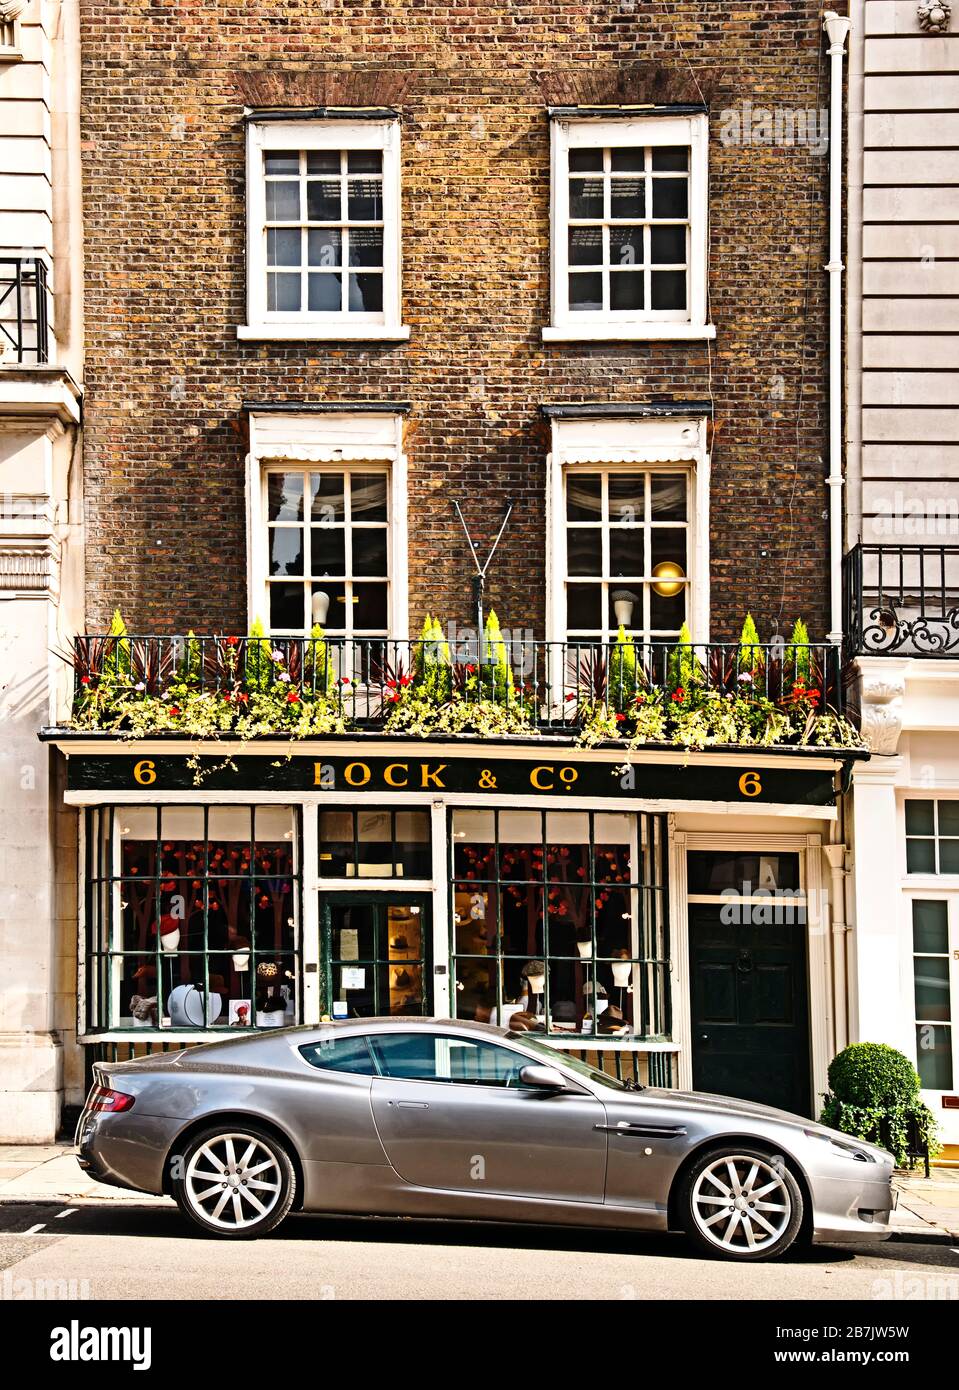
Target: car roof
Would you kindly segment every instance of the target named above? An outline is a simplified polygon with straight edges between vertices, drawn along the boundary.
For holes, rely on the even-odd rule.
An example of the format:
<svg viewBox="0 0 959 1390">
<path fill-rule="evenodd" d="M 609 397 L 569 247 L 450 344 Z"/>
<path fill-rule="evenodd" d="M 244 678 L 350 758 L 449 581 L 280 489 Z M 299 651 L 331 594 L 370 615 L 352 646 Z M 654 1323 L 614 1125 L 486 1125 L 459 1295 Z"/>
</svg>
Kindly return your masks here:
<svg viewBox="0 0 959 1390">
<path fill-rule="evenodd" d="M 327 1033 L 332 1030 L 346 1034 L 376 1032 L 455 1032 L 470 1035 L 480 1035 L 488 1037 L 492 1034 L 504 1038 L 509 1036 L 509 1029 L 471 1020 L 415 1016 L 410 1017 L 396 1016 L 373 1016 L 369 1017 L 333 1020 L 310 1026 L 308 1031 Z"/>
</svg>

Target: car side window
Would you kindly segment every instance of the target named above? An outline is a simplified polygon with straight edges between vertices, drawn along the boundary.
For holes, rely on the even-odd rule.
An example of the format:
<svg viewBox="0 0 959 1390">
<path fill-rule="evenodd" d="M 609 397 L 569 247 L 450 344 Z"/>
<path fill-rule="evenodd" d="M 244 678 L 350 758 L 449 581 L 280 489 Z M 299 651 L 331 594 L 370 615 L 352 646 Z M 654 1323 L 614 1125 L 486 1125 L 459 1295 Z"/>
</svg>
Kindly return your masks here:
<svg viewBox="0 0 959 1390">
<path fill-rule="evenodd" d="M 519 1086 L 519 1071 L 527 1060 L 509 1049 L 493 1044 L 458 1037 L 427 1034 L 391 1034 L 369 1039 L 381 1075 L 396 1079 L 410 1079 L 490 1086 Z"/>
<path fill-rule="evenodd" d="M 375 1076 L 376 1070 L 365 1036 L 337 1037 L 333 1036 L 300 1048 L 301 1054 L 309 1064 L 321 1070 L 344 1072 L 367 1076 Z"/>
</svg>

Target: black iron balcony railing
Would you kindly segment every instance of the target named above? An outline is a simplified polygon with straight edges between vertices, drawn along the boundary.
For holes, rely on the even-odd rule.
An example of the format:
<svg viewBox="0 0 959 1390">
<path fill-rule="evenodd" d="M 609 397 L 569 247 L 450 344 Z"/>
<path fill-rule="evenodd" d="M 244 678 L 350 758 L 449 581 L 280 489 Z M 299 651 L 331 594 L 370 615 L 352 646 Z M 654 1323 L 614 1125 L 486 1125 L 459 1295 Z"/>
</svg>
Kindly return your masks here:
<svg viewBox="0 0 959 1390">
<path fill-rule="evenodd" d="M 844 586 L 846 653 L 848 657 L 870 654 L 934 658 L 959 656 L 959 545 L 906 545 L 858 544 L 844 558 Z"/>
<path fill-rule="evenodd" d="M 635 718 L 639 705 L 658 705 L 673 712 L 680 703 L 697 704 L 716 694 L 762 708 L 842 712 L 841 652 L 834 644 L 761 644 L 746 648 L 735 642 L 711 644 L 551 642 L 504 637 L 479 648 L 474 636 L 461 641 L 417 640 L 127 634 L 80 636 L 74 643 L 75 709 L 89 711 L 97 696 L 107 708 L 121 699 L 176 700 L 178 695 L 211 693 L 244 704 L 266 691 L 333 703 L 350 725 L 377 727 L 387 722 L 405 700 L 419 699 L 429 704 L 471 703 L 507 707 L 534 729 L 563 731 L 581 728 L 601 708 L 614 717 Z"/>
<path fill-rule="evenodd" d="M 0 361 L 29 365 L 46 364 L 49 359 L 50 292 L 45 261 L 39 257 L 0 258 Z"/>
</svg>

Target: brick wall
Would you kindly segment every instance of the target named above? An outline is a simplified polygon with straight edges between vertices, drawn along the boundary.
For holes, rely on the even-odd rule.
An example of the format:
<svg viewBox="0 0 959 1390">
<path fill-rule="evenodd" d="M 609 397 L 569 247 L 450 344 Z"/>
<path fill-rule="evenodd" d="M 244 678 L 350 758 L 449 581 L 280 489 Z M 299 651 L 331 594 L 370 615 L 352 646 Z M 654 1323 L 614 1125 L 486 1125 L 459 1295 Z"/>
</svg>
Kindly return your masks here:
<svg viewBox="0 0 959 1390">
<path fill-rule="evenodd" d="M 85 444 L 89 627 L 102 626 L 116 603 L 140 630 L 241 628 L 246 620 L 242 400 L 409 400 L 411 610 L 462 619 L 469 612 L 469 556 L 451 504 L 456 495 L 484 539 L 495 534 L 506 497 L 515 500 L 514 519 L 494 564 L 489 593 L 505 624 L 543 630 L 545 435 L 537 415 L 543 401 L 641 401 L 714 395 L 716 412 L 712 514 L 713 633 L 726 636 L 750 606 L 766 632 L 782 605 L 784 626 L 804 614 L 815 637 L 825 635 L 828 590 L 825 509 L 826 158 L 806 148 L 723 147 L 720 112 L 748 99 L 758 106 L 821 108 L 829 93 L 816 4 L 808 0 L 728 5 L 594 0 L 559 6 L 540 0 L 353 0 L 82 0 L 87 324 Z M 699 87 L 711 102 L 711 302 L 718 340 L 706 344 L 542 345 L 539 331 L 548 321 L 548 101 L 686 100 Z M 403 118 L 404 319 L 413 336 L 403 345 L 239 344 L 234 329 L 245 320 L 243 104 L 311 105 L 323 100 L 396 101 Z"/>
</svg>

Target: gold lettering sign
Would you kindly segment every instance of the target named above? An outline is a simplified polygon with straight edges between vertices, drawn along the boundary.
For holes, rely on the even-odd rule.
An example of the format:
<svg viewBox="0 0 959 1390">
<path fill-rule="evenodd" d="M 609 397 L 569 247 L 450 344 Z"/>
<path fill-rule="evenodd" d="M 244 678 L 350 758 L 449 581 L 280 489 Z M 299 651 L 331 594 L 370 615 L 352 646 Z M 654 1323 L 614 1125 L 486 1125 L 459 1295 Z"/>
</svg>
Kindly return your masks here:
<svg viewBox="0 0 959 1390">
<path fill-rule="evenodd" d="M 431 770 L 428 764 L 423 764 L 421 767 L 421 773 L 422 777 L 421 786 L 424 790 L 432 786 L 441 789 L 445 789 L 445 785 L 441 779 L 441 775 L 446 769 L 447 765 L 441 763 L 435 770 Z"/>
<path fill-rule="evenodd" d="M 388 786 L 396 788 L 404 788 L 408 786 L 408 765 L 404 763 L 394 763 L 388 765 L 384 771 L 384 780 Z M 405 774 L 403 780 L 398 780 L 395 774 L 399 771 Z"/>
<path fill-rule="evenodd" d="M 739 788 L 741 793 L 745 796 L 752 798 L 758 796 L 762 793 L 762 785 L 759 773 L 754 771 L 743 773 L 739 780 Z"/>
<path fill-rule="evenodd" d="M 349 786 L 356 787 L 364 786 L 369 783 L 371 775 L 370 768 L 365 763 L 355 762 L 347 765 L 344 771 L 344 777 Z"/>
<path fill-rule="evenodd" d="M 156 782 L 156 776 L 155 765 L 152 760 L 141 760 L 135 766 L 133 771 L 135 779 L 140 785 L 149 786 Z"/>
</svg>

